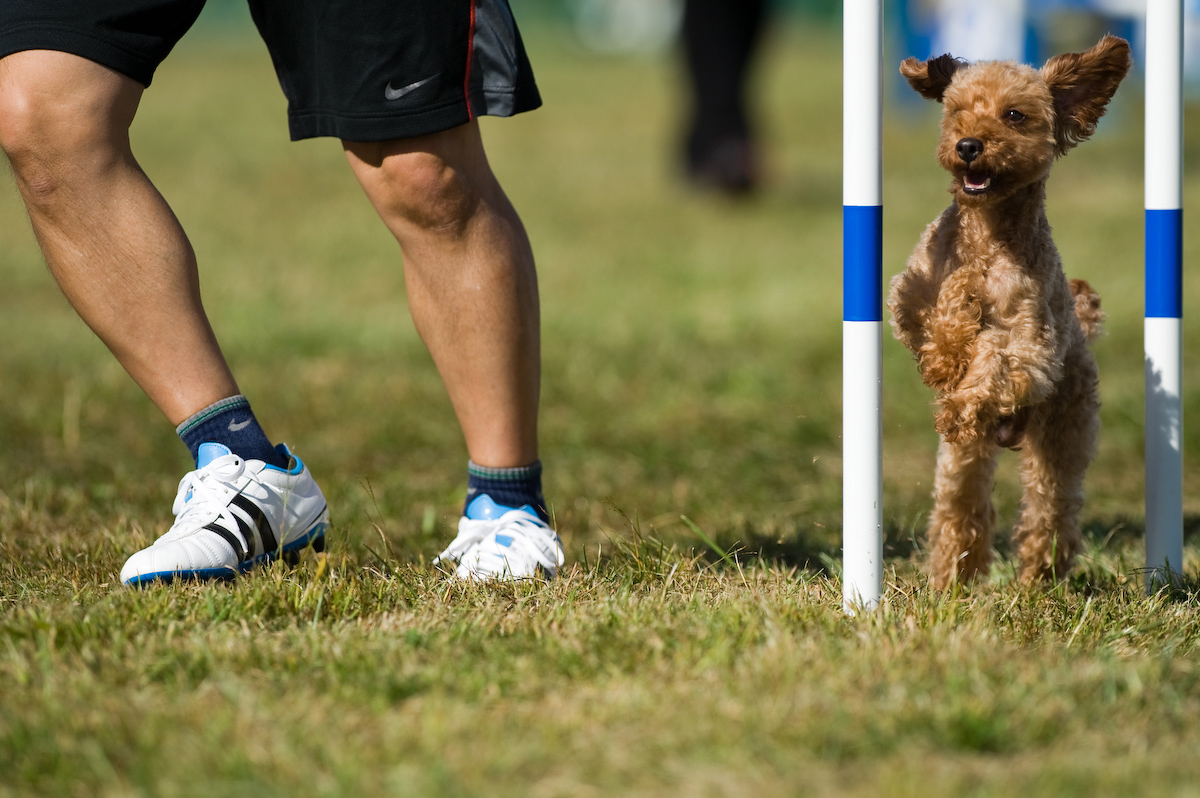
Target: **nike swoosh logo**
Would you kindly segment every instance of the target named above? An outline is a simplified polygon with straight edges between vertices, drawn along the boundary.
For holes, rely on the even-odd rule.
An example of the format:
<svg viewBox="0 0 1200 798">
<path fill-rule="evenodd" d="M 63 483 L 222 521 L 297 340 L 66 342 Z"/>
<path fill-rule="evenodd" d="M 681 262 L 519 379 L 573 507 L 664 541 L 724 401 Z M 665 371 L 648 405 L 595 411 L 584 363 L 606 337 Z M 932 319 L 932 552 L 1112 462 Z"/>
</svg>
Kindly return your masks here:
<svg viewBox="0 0 1200 798">
<path fill-rule="evenodd" d="M 394 90 L 389 82 L 385 88 L 385 98 L 390 101 L 399 99 L 413 91 L 425 85 L 439 75 L 439 73 L 427 78 Z"/>
<path fill-rule="evenodd" d="M 247 427 L 251 422 L 250 418 L 241 422 L 231 421 L 227 429 L 231 432 L 237 432 Z"/>
</svg>

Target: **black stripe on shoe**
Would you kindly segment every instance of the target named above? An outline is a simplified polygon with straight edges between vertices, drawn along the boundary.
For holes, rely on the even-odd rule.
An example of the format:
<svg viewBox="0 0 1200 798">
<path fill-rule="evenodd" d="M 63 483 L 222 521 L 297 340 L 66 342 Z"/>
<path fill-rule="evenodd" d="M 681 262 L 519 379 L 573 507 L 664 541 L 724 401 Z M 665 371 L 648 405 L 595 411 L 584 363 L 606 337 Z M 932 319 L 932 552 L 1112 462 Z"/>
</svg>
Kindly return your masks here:
<svg viewBox="0 0 1200 798">
<path fill-rule="evenodd" d="M 247 558 L 247 552 L 241 541 L 229 530 L 223 527 L 218 522 L 214 522 L 203 528 L 214 532 L 226 541 L 237 555 L 239 563 L 244 562 Z"/>
<path fill-rule="evenodd" d="M 240 513 L 233 512 L 231 507 L 229 515 L 236 523 L 240 534 L 246 543 L 246 553 L 241 561 L 244 562 L 256 556 L 258 539 L 254 533 L 251 525 Z"/>
<path fill-rule="evenodd" d="M 255 524 L 258 539 L 262 545 L 262 553 L 276 553 L 279 547 L 278 539 L 265 514 L 259 506 L 243 495 L 239 494 L 233 498 L 231 504 L 240 509 Z M 248 530 L 241 518 L 234 514 L 244 535 L 248 541 L 252 540 Z"/>
</svg>

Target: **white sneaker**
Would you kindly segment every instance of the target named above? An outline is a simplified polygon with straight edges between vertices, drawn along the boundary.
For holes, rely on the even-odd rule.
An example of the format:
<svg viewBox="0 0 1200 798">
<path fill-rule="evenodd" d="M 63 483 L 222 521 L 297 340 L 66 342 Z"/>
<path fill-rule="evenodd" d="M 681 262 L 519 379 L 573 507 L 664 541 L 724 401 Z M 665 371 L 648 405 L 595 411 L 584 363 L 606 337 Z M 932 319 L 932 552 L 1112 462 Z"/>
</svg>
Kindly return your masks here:
<svg viewBox="0 0 1200 798">
<path fill-rule="evenodd" d="M 458 536 L 433 562 L 452 566 L 456 577 L 471 580 L 517 580 L 531 578 L 553 579 L 564 560 L 560 538 L 550 526 L 539 518 L 531 505 L 515 508 L 497 504 L 485 493 L 472 500 L 460 521 Z"/>
<path fill-rule="evenodd" d="M 277 449 L 288 459 L 291 467 L 287 471 L 257 460 L 243 460 L 221 444 L 207 443 L 200 446 L 198 468 L 182 477 L 173 507 L 176 519 L 171 528 L 148 547 L 132 555 L 121 570 L 121 582 L 133 586 L 176 579 L 203 579 L 228 578 L 281 556 L 292 562 L 306 546 L 322 552 L 329 516 L 325 499 L 306 466 L 281 444 Z"/>
</svg>

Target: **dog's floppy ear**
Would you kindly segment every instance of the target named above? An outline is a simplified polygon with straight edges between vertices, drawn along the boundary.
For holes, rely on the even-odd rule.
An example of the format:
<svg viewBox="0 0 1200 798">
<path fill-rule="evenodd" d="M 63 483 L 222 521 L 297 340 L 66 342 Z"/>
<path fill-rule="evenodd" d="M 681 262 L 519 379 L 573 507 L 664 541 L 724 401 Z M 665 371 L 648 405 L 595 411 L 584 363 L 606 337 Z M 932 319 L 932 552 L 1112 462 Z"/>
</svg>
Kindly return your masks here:
<svg viewBox="0 0 1200 798">
<path fill-rule="evenodd" d="M 968 63 L 947 53 L 922 62 L 911 56 L 900 64 L 900 71 L 913 89 L 926 98 L 941 102 L 944 93 L 956 71 Z"/>
<path fill-rule="evenodd" d="M 1092 135 L 1110 100 L 1132 64 L 1129 44 L 1123 39 L 1107 34 L 1097 45 L 1082 53 L 1069 53 L 1056 56 L 1047 61 L 1041 71 L 1042 77 L 1050 89 L 1054 100 L 1056 115 L 1055 135 L 1057 153 L 1061 155 Z"/>
</svg>

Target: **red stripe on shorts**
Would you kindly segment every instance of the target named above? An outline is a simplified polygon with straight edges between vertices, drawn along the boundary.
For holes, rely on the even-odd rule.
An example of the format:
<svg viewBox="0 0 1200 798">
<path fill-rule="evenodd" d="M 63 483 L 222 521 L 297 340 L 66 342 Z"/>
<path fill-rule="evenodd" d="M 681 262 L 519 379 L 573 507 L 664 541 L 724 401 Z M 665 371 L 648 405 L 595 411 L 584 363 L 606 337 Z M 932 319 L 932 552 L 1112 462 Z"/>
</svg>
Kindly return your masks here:
<svg viewBox="0 0 1200 798">
<path fill-rule="evenodd" d="M 468 120 L 472 120 L 474 115 L 470 97 L 470 85 L 475 31 L 476 25 L 476 0 L 470 0 L 470 17 L 467 48 L 467 59 L 464 82 L 464 96 L 466 101 L 468 114 Z"/>
</svg>

